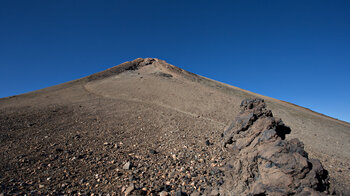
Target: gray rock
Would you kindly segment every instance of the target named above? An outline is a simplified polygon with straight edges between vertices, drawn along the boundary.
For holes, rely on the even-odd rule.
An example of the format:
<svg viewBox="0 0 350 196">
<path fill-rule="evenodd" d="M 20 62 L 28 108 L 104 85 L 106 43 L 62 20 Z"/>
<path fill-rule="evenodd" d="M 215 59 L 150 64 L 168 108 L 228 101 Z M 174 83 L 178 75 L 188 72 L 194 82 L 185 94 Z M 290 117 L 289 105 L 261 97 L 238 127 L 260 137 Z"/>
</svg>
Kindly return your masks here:
<svg viewBox="0 0 350 196">
<path fill-rule="evenodd" d="M 130 161 L 126 163 L 125 163 L 123 167 L 124 170 L 129 170 L 131 167 L 131 162 Z"/>
<path fill-rule="evenodd" d="M 159 193 L 159 196 L 168 196 L 169 195 L 168 192 L 163 191 Z"/>
<path fill-rule="evenodd" d="M 125 193 L 124 191 L 125 195 L 125 196 L 129 195 L 135 188 L 134 184 L 132 182 L 127 189 L 126 187 Z"/>
<path fill-rule="evenodd" d="M 187 194 L 181 191 L 177 191 L 175 194 L 175 196 L 187 196 Z"/>
<path fill-rule="evenodd" d="M 157 154 L 157 152 L 155 150 L 151 149 L 148 151 L 152 154 Z"/>
<path fill-rule="evenodd" d="M 216 188 L 212 190 L 210 194 L 212 196 L 218 196 L 219 194 L 219 192 L 217 188 Z"/>
<path fill-rule="evenodd" d="M 200 193 L 196 191 L 193 192 L 193 194 L 192 192 L 190 196 L 200 196 Z"/>
</svg>

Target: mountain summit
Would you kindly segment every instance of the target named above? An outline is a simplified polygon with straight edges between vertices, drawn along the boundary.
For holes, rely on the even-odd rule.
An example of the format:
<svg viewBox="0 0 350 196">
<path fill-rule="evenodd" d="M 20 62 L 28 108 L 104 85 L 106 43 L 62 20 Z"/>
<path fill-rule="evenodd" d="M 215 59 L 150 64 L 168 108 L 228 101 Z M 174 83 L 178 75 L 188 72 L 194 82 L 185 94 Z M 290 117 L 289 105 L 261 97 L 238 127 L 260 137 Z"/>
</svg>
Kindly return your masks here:
<svg viewBox="0 0 350 196">
<path fill-rule="evenodd" d="M 139 58 L 92 75 L 59 85 L 20 95 L 0 99 L 0 193 L 9 194 L 77 194 L 108 193 L 118 195 L 160 195 L 239 194 L 277 194 L 278 180 L 266 181 L 276 169 L 285 179 L 292 179 L 290 183 L 281 184 L 289 194 L 326 194 L 331 193 L 350 194 L 350 124 L 331 118 L 296 105 L 257 94 L 194 74 L 155 58 Z M 263 98 L 265 120 L 251 122 L 245 132 L 237 133 L 237 118 L 242 118 L 242 107 L 248 110 L 262 105 Z M 266 138 L 270 136 L 273 140 L 255 146 L 273 149 L 272 155 L 256 149 L 247 141 L 262 138 L 254 133 L 263 134 Z M 242 168 L 252 168 L 250 177 L 247 173 L 237 173 L 234 157 L 241 159 Z M 262 157 L 274 159 L 274 162 L 264 160 L 259 164 L 252 165 L 249 158 L 252 154 Z M 290 128 L 290 134 L 281 134 L 278 130 L 282 125 L 278 119 L 283 119 L 283 126 Z M 247 100 L 258 100 L 259 104 L 250 106 Z M 284 145 L 277 148 L 273 144 L 281 141 Z M 280 158 L 279 150 L 287 153 Z M 256 174 L 265 176 L 264 180 L 258 178 Z M 281 165 L 280 170 L 275 168 L 277 163 Z M 264 131 L 267 125 L 272 131 Z M 241 181 L 244 176 L 248 181 Z M 231 181 L 227 178 L 231 175 Z"/>
</svg>

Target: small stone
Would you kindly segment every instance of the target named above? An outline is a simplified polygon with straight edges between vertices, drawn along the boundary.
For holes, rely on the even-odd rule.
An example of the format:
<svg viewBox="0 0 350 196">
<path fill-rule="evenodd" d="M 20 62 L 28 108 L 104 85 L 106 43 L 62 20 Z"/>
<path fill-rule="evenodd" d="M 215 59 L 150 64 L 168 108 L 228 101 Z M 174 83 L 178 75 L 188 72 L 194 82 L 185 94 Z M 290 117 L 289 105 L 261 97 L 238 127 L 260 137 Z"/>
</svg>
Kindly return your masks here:
<svg viewBox="0 0 350 196">
<path fill-rule="evenodd" d="M 86 182 L 86 179 L 82 178 L 80 181 L 81 185 L 82 184 Z"/>
<path fill-rule="evenodd" d="M 131 164 L 132 163 L 128 162 L 124 164 L 123 169 L 128 170 L 131 168 Z"/>
<path fill-rule="evenodd" d="M 181 191 L 177 191 L 175 194 L 175 196 L 186 196 L 187 194 Z"/>
<path fill-rule="evenodd" d="M 191 192 L 191 196 L 200 196 L 200 193 L 196 191 L 192 193 Z"/>
<path fill-rule="evenodd" d="M 167 175 L 171 178 L 174 177 L 175 173 L 174 171 L 171 172 Z"/>
<path fill-rule="evenodd" d="M 213 189 L 210 194 L 212 196 L 218 196 L 219 195 L 219 191 L 217 189 Z"/>
<path fill-rule="evenodd" d="M 208 140 L 206 140 L 205 143 L 208 147 L 210 145 L 210 141 Z"/>
<path fill-rule="evenodd" d="M 31 127 L 35 125 L 35 123 L 28 123 L 28 127 Z"/>
<path fill-rule="evenodd" d="M 136 180 L 135 176 L 131 175 L 129 177 L 129 181 L 133 181 Z"/>
<path fill-rule="evenodd" d="M 155 150 L 151 149 L 148 151 L 152 154 L 157 154 L 157 152 Z"/>
<path fill-rule="evenodd" d="M 159 193 L 159 196 L 168 196 L 169 195 L 168 192 L 163 191 Z"/>
<path fill-rule="evenodd" d="M 130 185 L 125 191 L 125 196 L 129 195 L 134 189 L 135 188 L 133 183 L 131 184 Z"/>
<path fill-rule="evenodd" d="M 177 158 L 175 154 L 173 154 L 172 157 L 175 161 Z"/>
</svg>

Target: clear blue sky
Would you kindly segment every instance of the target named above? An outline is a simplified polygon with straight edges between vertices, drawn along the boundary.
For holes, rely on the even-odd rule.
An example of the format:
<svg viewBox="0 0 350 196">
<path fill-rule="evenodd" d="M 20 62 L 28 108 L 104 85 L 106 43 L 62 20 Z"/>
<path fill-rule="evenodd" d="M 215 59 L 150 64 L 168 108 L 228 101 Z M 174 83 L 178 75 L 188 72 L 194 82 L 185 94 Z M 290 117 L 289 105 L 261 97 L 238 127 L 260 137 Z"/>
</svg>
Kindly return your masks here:
<svg viewBox="0 0 350 196">
<path fill-rule="evenodd" d="M 0 98 L 23 93 L 73 80 L 139 57 L 156 57 L 192 72 L 254 92 L 300 105 L 336 118 L 350 122 L 350 78 L 350 1 L 327 0 L 301 1 L 292 0 L 258 1 L 245 0 L 239 1 L 169 1 L 143 1 L 118 1 L 30 0 L 0 0 Z"/>
</svg>

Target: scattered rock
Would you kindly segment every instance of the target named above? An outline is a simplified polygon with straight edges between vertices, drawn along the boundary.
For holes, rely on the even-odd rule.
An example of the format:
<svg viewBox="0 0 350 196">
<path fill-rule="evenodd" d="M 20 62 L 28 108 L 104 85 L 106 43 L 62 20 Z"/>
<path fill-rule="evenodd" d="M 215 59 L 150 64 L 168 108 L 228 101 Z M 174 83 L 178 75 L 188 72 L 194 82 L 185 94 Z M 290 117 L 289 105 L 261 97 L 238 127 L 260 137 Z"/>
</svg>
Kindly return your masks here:
<svg viewBox="0 0 350 196">
<path fill-rule="evenodd" d="M 28 123 L 28 125 L 26 126 L 31 127 L 33 126 L 37 123 Z"/>
<path fill-rule="evenodd" d="M 161 72 L 155 72 L 154 75 L 162 77 L 169 78 L 173 77 L 173 75 L 167 73 Z"/>
<path fill-rule="evenodd" d="M 219 194 L 219 192 L 217 188 L 215 188 L 211 191 L 210 195 L 213 196 L 218 196 Z"/>
<path fill-rule="evenodd" d="M 81 183 L 79 184 L 82 184 L 88 181 L 84 178 L 82 178 L 79 182 Z"/>
<path fill-rule="evenodd" d="M 123 167 L 124 170 L 129 170 L 131 167 L 131 162 L 130 161 L 126 163 L 125 163 Z"/>
<path fill-rule="evenodd" d="M 157 152 L 155 150 L 151 149 L 148 151 L 152 154 L 157 154 Z"/>
<path fill-rule="evenodd" d="M 159 193 L 159 196 L 168 196 L 169 195 L 168 192 L 163 191 Z"/>
<path fill-rule="evenodd" d="M 135 188 L 133 183 L 131 183 L 128 188 L 127 187 L 124 193 L 125 193 L 125 196 L 129 195 L 134 189 Z"/>
<path fill-rule="evenodd" d="M 316 190 L 323 190 L 326 173 L 318 161 L 305 158 L 308 154 L 303 151 L 302 144 L 295 140 L 285 143 L 284 136 L 288 131 L 277 119 L 262 112 L 248 112 L 238 116 L 239 123 L 234 123 L 231 128 L 223 133 L 222 137 L 214 132 L 202 134 L 204 130 L 213 130 L 220 127 L 208 127 L 199 123 L 193 128 L 191 124 L 193 119 L 187 119 L 189 124 L 182 125 L 180 119 L 165 112 L 158 113 L 163 117 L 169 119 L 175 123 L 170 127 L 158 127 L 157 123 L 153 121 L 154 114 L 136 113 L 132 121 L 123 115 L 117 117 L 123 120 L 115 120 L 116 116 L 106 116 L 102 114 L 86 112 L 80 120 L 78 116 L 73 116 L 76 124 L 56 128 L 51 124 L 45 127 L 37 134 L 36 126 L 30 128 L 34 135 L 40 135 L 29 144 L 21 146 L 19 151 L 11 153 L 15 159 L 1 160 L 6 169 L 0 176 L 0 192 L 4 191 L 6 195 L 22 195 L 26 194 L 39 195 L 91 195 L 103 191 L 112 195 L 183 195 L 190 194 L 194 196 L 203 195 L 220 195 L 233 190 L 237 195 L 256 194 L 273 194 L 274 188 L 284 188 L 284 183 L 291 179 L 292 184 L 291 189 L 304 191 L 295 193 L 312 193 Z M 349 165 L 340 166 L 335 164 L 332 168 L 336 175 L 348 174 Z M 65 125 L 64 121 L 71 124 L 71 113 L 67 113 L 68 121 L 53 118 L 50 120 L 59 122 L 58 126 Z M 111 118 L 110 122 L 117 123 L 108 126 L 103 124 L 104 118 Z M 45 118 L 41 121 L 32 119 L 41 126 L 47 123 Z M 271 185 L 272 179 L 276 183 L 280 181 L 282 185 Z M 272 169 L 277 172 L 275 176 L 270 173 Z M 274 153 L 274 148 L 284 153 Z M 307 183 L 312 184 L 312 188 L 308 188 Z M 255 107 L 247 107 L 253 111 Z M 50 136 L 45 141 L 44 136 Z M 129 184 L 134 183 L 133 189 Z M 300 186 L 293 185 L 300 182 Z M 273 140 L 277 146 L 272 145 Z M 66 110 L 60 110 L 61 114 Z M 295 176 L 289 178 L 290 174 Z"/>
<path fill-rule="evenodd" d="M 196 191 L 193 192 L 193 194 L 192 192 L 190 196 L 200 196 L 200 193 Z"/>
<path fill-rule="evenodd" d="M 187 194 L 181 191 L 177 191 L 175 194 L 175 196 L 187 196 Z"/>
</svg>

